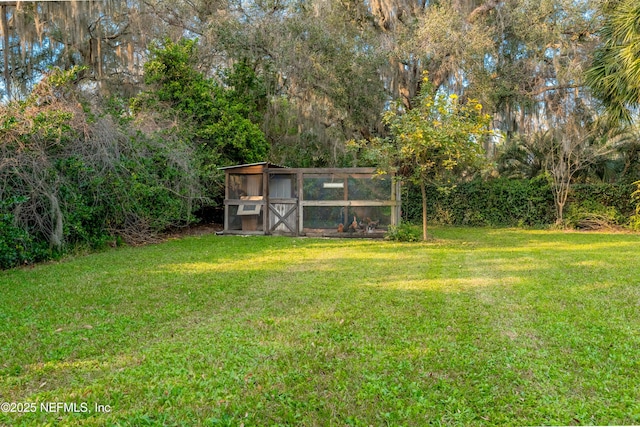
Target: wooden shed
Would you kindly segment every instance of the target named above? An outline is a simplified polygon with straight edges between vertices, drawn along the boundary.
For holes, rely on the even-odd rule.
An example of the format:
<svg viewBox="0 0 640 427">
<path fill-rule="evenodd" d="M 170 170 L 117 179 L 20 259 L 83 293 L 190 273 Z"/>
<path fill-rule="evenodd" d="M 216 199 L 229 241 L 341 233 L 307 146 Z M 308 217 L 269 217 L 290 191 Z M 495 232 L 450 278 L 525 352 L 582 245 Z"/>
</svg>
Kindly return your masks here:
<svg viewBox="0 0 640 427">
<path fill-rule="evenodd" d="M 381 237 L 390 225 L 397 225 L 400 217 L 400 198 L 399 183 L 393 176 L 378 174 L 374 168 L 289 168 L 264 162 L 220 168 L 225 172 L 224 234 L 267 234 L 354 237 Z"/>
</svg>

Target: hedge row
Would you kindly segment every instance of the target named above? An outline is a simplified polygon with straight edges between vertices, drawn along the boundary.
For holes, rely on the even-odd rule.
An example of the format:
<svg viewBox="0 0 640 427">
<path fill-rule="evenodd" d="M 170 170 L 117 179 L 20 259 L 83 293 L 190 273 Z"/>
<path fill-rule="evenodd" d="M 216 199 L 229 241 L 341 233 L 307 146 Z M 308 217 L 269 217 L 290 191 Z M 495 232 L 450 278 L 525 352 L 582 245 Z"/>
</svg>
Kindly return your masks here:
<svg viewBox="0 0 640 427">
<path fill-rule="evenodd" d="M 496 226 L 543 227 L 555 223 L 556 218 L 553 194 L 547 177 L 542 176 L 529 180 L 517 180 L 502 178 L 487 180 L 476 180 L 458 185 L 449 189 L 439 189 L 433 185 L 427 187 L 427 205 L 429 221 L 438 224 L 476 226 Z M 634 206 L 631 200 L 632 186 L 621 184 L 580 184 L 572 187 L 565 218 L 568 226 L 578 226 L 579 218 L 595 214 L 607 213 L 608 222 L 623 225 L 634 212 Z M 403 220 L 419 224 L 422 217 L 421 197 L 419 188 L 409 184 L 403 186 L 402 202 Z"/>
</svg>

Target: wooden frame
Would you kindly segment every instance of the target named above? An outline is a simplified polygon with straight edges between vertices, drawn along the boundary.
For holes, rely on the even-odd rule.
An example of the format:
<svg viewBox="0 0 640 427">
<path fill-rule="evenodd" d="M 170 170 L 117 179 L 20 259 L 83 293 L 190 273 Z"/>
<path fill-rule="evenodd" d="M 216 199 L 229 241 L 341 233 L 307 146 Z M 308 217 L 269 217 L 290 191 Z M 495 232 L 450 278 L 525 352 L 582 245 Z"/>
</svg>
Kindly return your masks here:
<svg viewBox="0 0 640 427">
<path fill-rule="evenodd" d="M 352 208 L 363 210 L 381 208 L 391 208 L 385 215 L 385 225 L 397 225 L 401 215 L 400 183 L 393 175 L 383 177 L 392 181 L 386 185 L 390 192 L 386 199 L 351 200 L 349 192 L 352 185 L 358 185 L 355 192 L 365 196 L 377 196 L 378 189 L 370 184 L 353 184 L 353 180 L 372 180 L 379 175 L 375 168 L 286 168 L 265 162 L 221 168 L 225 171 L 224 234 L 272 234 L 303 235 L 317 232 L 317 229 L 305 228 L 304 208 L 340 208 L 342 212 L 339 222 L 345 226 Z M 261 176 L 261 189 L 256 188 L 257 178 L 233 179 L 235 187 L 240 182 L 252 181 L 250 194 L 243 195 L 234 188 L 233 195 L 230 188 L 232 175 Z M 311 190 L 318 194 L 318 187 L 329 193 L 332 199 L 320 200 L 305 199 L 305 181 L 310 179 L 319 181 L 311 185 Z M 285 180 L 277 184 L 274 197 L 270 197 L 270 180 L 281 175 L 290 175 L 290 182 Z M 254 229 L 245 229 L 244 218 L 258 218 L 262 214 L 261 223 Z M 335 229 L 332 225 L 323 235 L 332 235 L 337 234 Z M 237 217 L 243 217 L 242 222 Z M 261 195 L 256 194 L 260 189 Z M 331 181 L 322 182 L 327 179 Z"/>
</svg>

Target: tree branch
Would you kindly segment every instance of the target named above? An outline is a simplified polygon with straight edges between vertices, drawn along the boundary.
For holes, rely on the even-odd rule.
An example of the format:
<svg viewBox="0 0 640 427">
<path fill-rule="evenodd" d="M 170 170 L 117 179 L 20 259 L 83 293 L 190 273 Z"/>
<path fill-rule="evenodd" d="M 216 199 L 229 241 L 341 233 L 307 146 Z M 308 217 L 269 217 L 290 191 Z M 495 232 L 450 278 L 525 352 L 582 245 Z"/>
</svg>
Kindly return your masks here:
<svg viewBox="0 0 640 427">
<path fill-rule="evenodd" d="M 580 88 L 584 86 L 585 85 L 579 84 L 565 84 L 567 85 L 546 86 L 539 89 L 535 91 L 528 92 L 527 94 L 531 96 L 537 96 L 549 91 L 563 90 Z"/>
<path fill-rule="evenodd" d="M 467 18 L 467 23 L 472 23 L 481 15 L 483 15 L 496 8 L 501 2 L 500 0 L 487 0 L 487 2 L 476 8 L 471 12 Z"/>
</svg>

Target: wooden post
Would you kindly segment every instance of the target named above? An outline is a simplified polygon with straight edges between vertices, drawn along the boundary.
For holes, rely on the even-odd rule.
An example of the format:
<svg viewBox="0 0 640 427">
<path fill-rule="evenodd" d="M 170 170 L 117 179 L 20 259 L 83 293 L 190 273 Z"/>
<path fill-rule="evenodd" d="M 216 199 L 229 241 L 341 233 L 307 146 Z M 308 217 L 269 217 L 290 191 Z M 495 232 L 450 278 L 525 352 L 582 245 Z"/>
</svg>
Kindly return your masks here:
<svg viewBox="0 0 640 427">
<path fill-rule="evenodd" d="M 229 207 L 227 203 L 224 203 L 224 224 L 223 231 L 228 231 L 229 229 Z M 229 194 L 229 187 L 230 183 L 229 174 L 226 170 L 225 173 L 225 200 L 228 200 L 230 195 Z"/>
<path fill-rule="evenodd" d="M 396 199 L 397 189 L 395 177 L 391 177 L 391 201 L 396 203 Z M 389 225 L 394 225 L 394 226 L 398 224 L 397 210 L 397 206 L 398 205 L 394 204 L 391 211 L 391 224 Z"/>
<path fill-rule="evenodd" d="M 396 217 L 396 223 L 393 225 L 399 225 L 401 221 L 402 208 L 401 187 L 402 182 L 400 178 L 397 178 L 395 182 L 395 197 L 396 205 L 395 209 Z"/>
<path fill-rule="evenodd" d="M 296 173 L 297 178 L 298 194 L 298 235 L 304 234 L 303 231 L 303 205 L 302 207 L 303 201 L 303 172 L 299 170 Z"/>
<path fill-rule="evenodd" d="M 348 187 L 348 176 L 345 176 L 344 181 L 344 201 L 348 201 L 349 200 Z M 343 223 L 344 225 L 349 224 L 348 211 L 348 206 L 343 207 Z"/>
<path fill-rule="evenodd" d="M 269 175 L 268 172 L 263 172 L 263 185 L 262 196 L 264 205 L 263 208 L 263 230 L 264 234 L 271 234 L 270 229 L 270 225 L 269 218 L 270 214 L 269 201 L 269 193 L 268 195 L 269 187 L 268 183 L 269 179 Z"/>
</svg>

